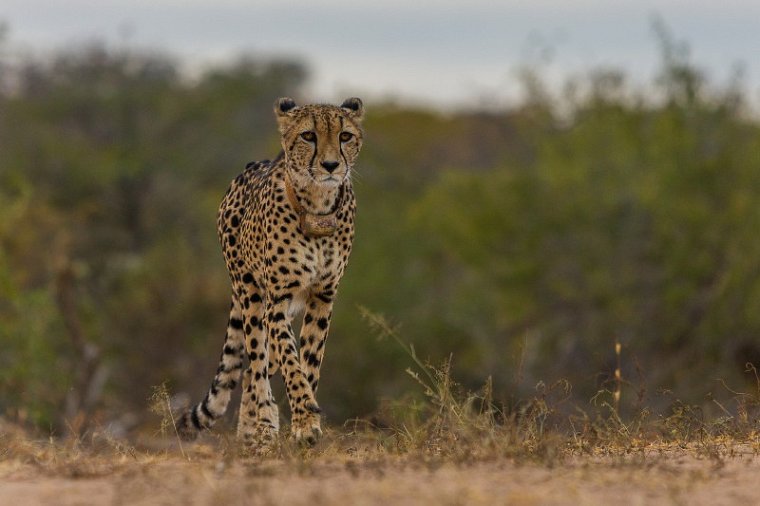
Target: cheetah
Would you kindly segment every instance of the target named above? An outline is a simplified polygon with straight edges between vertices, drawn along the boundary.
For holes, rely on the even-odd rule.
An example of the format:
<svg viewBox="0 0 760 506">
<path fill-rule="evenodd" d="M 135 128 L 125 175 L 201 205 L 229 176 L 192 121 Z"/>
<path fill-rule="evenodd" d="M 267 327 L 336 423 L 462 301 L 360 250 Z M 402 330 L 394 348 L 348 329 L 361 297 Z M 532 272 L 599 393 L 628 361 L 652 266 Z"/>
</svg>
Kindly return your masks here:
<svg viewBox="0 0 760 506">
<path fill-rule="evenodd" d="M 210 388 L 202 401 L 183 414 L 178 421 L 178 431 L 184 439 L 194 439 L 200 431 L 211 428 L 225 412 L 233 390 L 242 379 L 242 395 L 237 428 L 238 438 L 248 445 L 271 444 L 279 430 L 279 415 L 269 380 L 279 369 L 284 379 L 291 416 L 291 434 L 298 441 L 313 445 L 321 435 L 320 408 L 315 397 L 336 293 L 351 253 L 354 230 L 355 203 L 351 174 L 363 140 L 362 120 L 364 111 L 361 99 L 349 98 L 340 105 L 297 105 L 290 97 L 275 101 L 274 110 L 280 132 L 282 151 L 273 161 L 250 162 L 243 172 L 233 180 L 219 208 L 217 224 L 219 238 L 232 284 L 232 299 L 225 339 L 218 368 Z M 293 318 L 303 310 L 303 319 L 297 348 L 292 325 Z"/>
</svg>

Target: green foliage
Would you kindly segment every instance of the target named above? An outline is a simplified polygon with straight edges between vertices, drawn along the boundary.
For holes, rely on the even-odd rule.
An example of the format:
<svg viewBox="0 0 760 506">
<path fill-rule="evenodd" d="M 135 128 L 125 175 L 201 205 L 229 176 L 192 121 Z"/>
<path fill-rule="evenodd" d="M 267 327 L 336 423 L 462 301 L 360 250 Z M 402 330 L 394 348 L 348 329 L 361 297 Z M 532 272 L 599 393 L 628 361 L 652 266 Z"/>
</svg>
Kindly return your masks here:
<svg viewBox="0 0 760 506">
<path fill-rule="evenodd" d="M 662 33 L 664 64 L 656 84 L 637 90 L 619 71 L 603 69 L 568 84 L 566 94 L 552 95 L 535 72 L 525 72 L 527 100 L 507 110 L 468 111 L 446 114 L 372 103 L 365 123 L 367 138 L 355 178 L 359 209 L 355 248 L 336 308 L 319 398 L 331 421 L 366 415 L 415 386 L 403 370 L 411 364 L 404 350 L 372 336 L 357 306 L 394 316 L 419 356 L 440 364 L 454 355 L 451 374 L 470 390 L 492 376 L 493 395 L 511 405 L 535 393 L 535 384 L 569 379 L 574 399 L 581 404 L 607 388 L 615 367 L 614 342 L 624 344 L 622 409 L 638 409 L 642 403 L 671 403 L 673 397 L 656 393 L 671 388 L 682 401 L 718 409 L 703 396 L 717 387 L 712 378 L 723 378 L 729 385 L 754 384 L 746 362 L 760 363 L 760 234 L 760 124 L 747 110 L 740 82 L 712 88 L 679 48 Z M 227 185 L 249 160 L 274 157 L 279 148 L 270 106 L 277 96 L 298 95 L 307 75 L 298 62 L 246 59 L 187 80 L 171 57 L 90 46 L 22 63 L 0 62 L 0 345 L 0 409 L 7 414 L 24 412 L 38 425 L 64 427 L 79 408 L 107 420 L 144 410 L 151 385 L 167 382 L 194 396 L 205 388 L 217 364 L 230 290 L 215 235 L 215 211 Z M 94 408 L 78 407 L 69 393 L 107 378 Z"/>
<path fill-rule="evenodd" d="M 729 102 L 718 100 L 691 101 L 679 107 L 680 93 L 673 82 L 665 105 L 647 104 L 642 100 L 611 99 L 603 84 L 593 80 L 588 96 L 574 105 L 569 120 L 554 120 L 536 148 L 532 162 L 516 167 L 505 165 L 483 174 L 459 170 L 446 172 L 428 190 L 416 208 L 418 233 L 448 254 L 446 276 L 459 278 L 442 297 L 439 291 L 440 310 L 463 329 L 471 328 L 474 342 L 479 330 L 472 321 L 488 324 L 487 335 L 504 335 L 505 340 L 492 339 L 483 356 L 499 355 L 499 348 L 514 346 L 521 332 L 529 335 L 528 347 L 538 347 L 530 371 L 609 371 L 613 339 L 618 338 L 644 360 L 643 368 L 655 371 L 659 383 L 686 387 L 691 395 L 707 393 L 715 384 L 687 385 L 692 375 L 739 378 L 743 350 L 760 331 L 755 323 L 735 315 L 757 313 L 759 279 L 757 268 L 760 239 L 755 232 L 760 225 L 760 161 L 757 156 L 759 129 Z"/>
<path fill-rule="evenodd" d="M 0 100 L 0 239 L 10 308 L 0 316 L 9 354 L 3 356 L 16 367 L 3 372 L 10 378 L 1 385 L 11 393 L 22 383 L 34 399 L 34 404 L 44 411 L 43 419 L 65 428 L 63 417 L 66 391 L 78 389 L 76 378 L 88 382 L 82 355 L 98 349 L 95 360 L 112 372 L 100 407 L 115 413 L 131 407 L 141 409 L 150 387 L 170 377 L 196 377 L 195 368 L 213 369 L 208 358 L 218 356 L 217 344 L 208 338 L 221 335 L 230 293 L 214 232 L 216 207 L 229 181 L 252 156 L 249 149 L 264 153 L 277 137 L 269 119 L 273 95 L 295 93 L 305 74 L 297 63 L 241 61 L 228 68 L 214 69 L 191 84 L 178 74 L 175 61 L 162 56 L 136 54 L 88 46 L 12 68 L 14 86 L 6 86 Z M 26 406 L 29 400 L 3 394 L 10 407 Z M 63 349 L 71 360 L 48 358 Z M 26 328 L 33 322 L 40 330 L 28 337 Z M 61 273 L 66 273 L 66 286 L 58 286 Z M 26 350 L 24 357 L 14 355 L 14 349 Z M 73 303 L 62 303 L 63 292 Z M 53 328 L 62 319 L 71 323 Z M 36 361 L 29 354 L 40 353 Z"/>
<path fill-rule="evenodd" d="M 61 326 L 57 319 L 53 301 L 45 291 L 33 290 L 20 293 L 14 288 L 7 285 L 7 272 L 1 272 L 3 287 L 0 293 L 3 301 L 0 305 L 0 318 L 4 324 L 0 327 L 0 346 L 3 351 L 0 361 L 0 382 L 3 386 L 3 394 L 0 408 L 20 419 L 44 427 L 49 427 L 54 421 L 50 408 L 60 403 L 65 393 L 65 384 L 71 379 L 65 367 L 67 352 L 60 341 L 51 343 L 50 336 L 60 332 Z"/>
</svg>

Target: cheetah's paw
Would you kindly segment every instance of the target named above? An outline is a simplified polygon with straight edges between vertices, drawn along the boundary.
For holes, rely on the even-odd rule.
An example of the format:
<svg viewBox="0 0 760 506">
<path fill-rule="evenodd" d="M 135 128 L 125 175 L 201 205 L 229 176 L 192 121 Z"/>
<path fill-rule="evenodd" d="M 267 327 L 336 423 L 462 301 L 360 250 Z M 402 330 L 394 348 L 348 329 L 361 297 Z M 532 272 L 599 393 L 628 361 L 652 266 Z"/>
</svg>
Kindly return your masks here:
<svg viewBox="0 0 760 506">
<path fill-rule="evenodd" d="M 306 446 L 314 446 L 323 434 L 321 428 L 320 417 L 318 413 L 312 411 L 303 416 L 293 420 L 291 428 L 291 432 L 295 441 Z"/>
</svg>

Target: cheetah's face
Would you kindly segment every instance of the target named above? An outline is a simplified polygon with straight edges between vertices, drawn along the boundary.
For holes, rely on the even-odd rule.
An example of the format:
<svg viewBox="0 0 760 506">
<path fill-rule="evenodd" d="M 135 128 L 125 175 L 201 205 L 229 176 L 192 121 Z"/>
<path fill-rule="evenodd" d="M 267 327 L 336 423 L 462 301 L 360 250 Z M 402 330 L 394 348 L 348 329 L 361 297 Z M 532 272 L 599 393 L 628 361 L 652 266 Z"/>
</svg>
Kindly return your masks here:
<svg viewBox="0 0 760 506">
<path fill-rule="evenodd" d="M 328 187 L 337 187 L 348 177 L 360 150 L 362 142 L 361 122 L 363 115 L 363 104 L 359 98 L 348 98 L 340 107 L 329 105 L 315 105 L 297 106 L 291 98 L 281 98 L 275 104 L 275 112 L 281 134 L 281 142 L 291 174 L 299 186 L 318 184 Z"/>
</svg>

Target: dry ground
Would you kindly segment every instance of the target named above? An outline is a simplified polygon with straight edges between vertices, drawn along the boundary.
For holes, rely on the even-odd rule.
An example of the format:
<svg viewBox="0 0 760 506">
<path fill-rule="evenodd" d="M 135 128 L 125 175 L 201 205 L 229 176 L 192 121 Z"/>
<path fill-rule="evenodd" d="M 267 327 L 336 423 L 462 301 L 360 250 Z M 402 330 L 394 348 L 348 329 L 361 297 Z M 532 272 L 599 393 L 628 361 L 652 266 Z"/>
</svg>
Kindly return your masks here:
<svg viewBox="0 0 760 506">
<path fill-rule="evenodd" d="M 392 453 L 366 439 L 330 438 L 315 449 L 286 448 L 275 457 L 246 457 L 237 455 L 231 442 L 221 439 L 184 447 L 184 456 L 177 447 L 166 449 L 140 449 L 116 443 L 69 446 L 42 441 L 18 440 L 6 435 L 0 442 L 0 505 L 210 505 L 277 504 L 300 505 L 383 505 L 432 504 L 440 505 L 503 504 L 523 505 L 670 504 L 709 505 L 734 504 L 760 504 L 760 448 L 757 437 L 745 442 L 723 441 L 710 446 L 642 444 L 635 449 L 581 455 L 569 453 L 548 459 L 532 459 L 491 455 L 486 458 L 440 457 L 418 452 Z"/>
<path fill-rule="evenodd" d="M 725 416 L 707 420 L 699 407 L 675 403 L 664 415 L 644 409 L 623 420 L 607 402 L 596 413 L 567 415 L 553 408 L 553 396 L 559 392 L 560 403 L 568 388 L 546 387 L 511 411 L 497 409 L 491 401 L 489 382 L 480 394 L 458 394 L 446 368 L 433 371 L 417 360 L 422 374 L 413 374 L 429 400 L 423 403 L 409 401 L 386 410 L 387 422 L 356 420 L 340 429 L 329 429 L 315 448 L 301 448 L 286 437 L 287 428 L 268 456 L 254 456 L 242 453 L 228 425 L 204 434 L 197 443 L 182 445 L 176 435 L 169 394 L 164 387 L 157 389 L 151 410 L 161 418 L 158 430 L 146 428 L 127 442 L 98 429 L 74 430 L 80 436 L 48 441 L 0 419 L 0 506 L 63 505 L 313 505 L 558 505 L 760 505 L 760 380 L 757 394 L 737 394 L 736 416 L 724 409 Z"/>
</svg>

